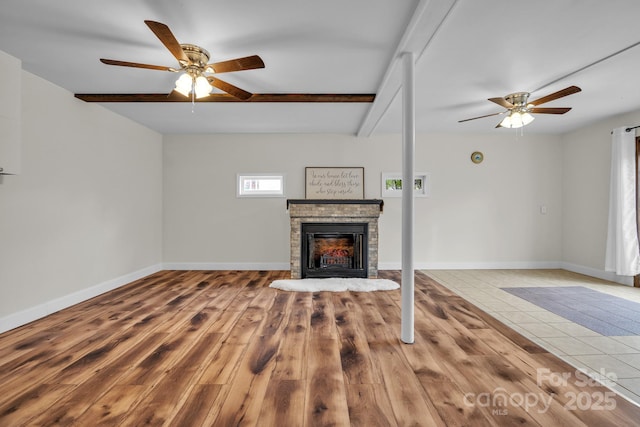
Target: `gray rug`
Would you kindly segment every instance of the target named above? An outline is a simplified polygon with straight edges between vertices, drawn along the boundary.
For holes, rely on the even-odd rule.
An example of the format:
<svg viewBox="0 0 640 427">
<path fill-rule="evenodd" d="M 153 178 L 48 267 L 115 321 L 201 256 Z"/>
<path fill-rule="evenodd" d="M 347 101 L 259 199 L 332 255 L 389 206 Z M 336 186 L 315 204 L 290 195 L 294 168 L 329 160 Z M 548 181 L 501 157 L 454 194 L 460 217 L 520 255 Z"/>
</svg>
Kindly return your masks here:
<svg viewBox="0 0 640 427">
<path fill-rule="evenodd" d="M 569 286 L 567 287 L 533 287 L 501 288 L 501 289 L 571 321 L 606 336 L 627 336 L 640 335 L 640 303 L 638 303 L 580 286 Z"/>
<path fill-rule="evenodd" d="M 322 279 L 301 279 L 277 280 L 271 283 L 270 287 L 287 291 L 306 292 L 310 292 L 329 291 L 334 292 L 353 291 L 366 292 L 382 290 L 392 290 L 400 288 L 399 284 L 393 281 L 385 279 L 344 278 L 324 278 Z"/>
</svg>

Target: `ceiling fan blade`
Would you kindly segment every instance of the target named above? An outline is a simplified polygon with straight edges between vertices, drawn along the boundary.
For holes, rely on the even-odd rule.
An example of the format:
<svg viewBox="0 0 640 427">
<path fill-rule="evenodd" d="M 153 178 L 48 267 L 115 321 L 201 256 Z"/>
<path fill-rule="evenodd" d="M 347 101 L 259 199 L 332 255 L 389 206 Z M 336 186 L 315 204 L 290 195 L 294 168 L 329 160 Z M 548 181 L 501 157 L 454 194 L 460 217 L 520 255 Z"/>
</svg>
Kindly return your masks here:
<svg viewBox="0 0 640 427">
<path fill-rule="evenodd" d="M 210 64 L 206 65 L 207 69 L 211 68 L 215 73 L 222 73 L 254 69 L 263 68 L 266 66 L 260 57 L 256 55 L 225 61 Z"/>
<path fill-rule="evenodd" d="M 489 98 L 488 100 L 497 104 L 507 109 L 510 109 L 514 107 L 515 106 L 503 98 L 499 97 L 501 98 Z"/>
<path fill-rule="evenodd" d="M 251 98 L 252 94 L 231 84 L 228 83 L 211 76 L 210 75 L 207 79 L 211 85 L 226 92 L 235 97 L 244 100 Z"/>
<path fill-rule="evenodd" d="M 467 119 L 457 121 L 460 123 L 464 122 L 478 119 L 482 118 L 489 117 L 506 113 L 507 112 L 500 112 L 496 113 L 485 115 Z"/>
<path fill-rule="evenodd" d="M 552 101 L 556 99 L 564 97 L 581 91 L 581 88 L 575 86 L 571 86 L 566 88 L 548 95 L 530 102 L 528 102 L 528 105 L 538 105 Z"/>
<path fill-rule="evenodd" d="M 123 61 L 107 59 L 101 58 L 100 61 L 105 64 L 110 65 L 122 66 L 129 67 L 149 69 L 165 71 L 177 72 L 179 70 L 170 67 L 154 65 L 138 63 Z"/>
<path fill-rule="evenodd" d="M 144 21 L 151 30 L 180 63 L 181 64 L 189 64 L 190 61 L 177 40 L 167 25 L 159 22 L 148 20 Z"/>
<path fill-rule="evenodd" d="M 547 108 L 541 107 L 543 108 L 537 107 L 539 108 L 533 108 L 529 109 L 530 113 L 543 114 L 563 114 L 571 110 L 571 108 L 569 107 Z"/>
</svg>

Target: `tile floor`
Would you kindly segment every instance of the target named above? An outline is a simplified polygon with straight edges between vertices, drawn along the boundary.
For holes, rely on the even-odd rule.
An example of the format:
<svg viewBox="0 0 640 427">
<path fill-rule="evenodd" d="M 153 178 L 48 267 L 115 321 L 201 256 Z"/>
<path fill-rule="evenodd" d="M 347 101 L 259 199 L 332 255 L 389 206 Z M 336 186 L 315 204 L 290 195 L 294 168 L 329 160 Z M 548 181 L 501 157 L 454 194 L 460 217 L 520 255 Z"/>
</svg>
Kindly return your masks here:
<svg viewBox="0 0 640 427">
<path fill-rule="evenodd" d="M 556 286 L 581 286 L 640 303 L 640 289 L 622 285 L 562 270 L 426 270 L 426 274 L 502 322 L 572 365 L 595 378 L 605 376 L 606 384 L 620 394 L 640 405 L 640 335 L 616 336 L 605 336 L 555 314 L 503 290 L 500 288 Z"/>
</svg>

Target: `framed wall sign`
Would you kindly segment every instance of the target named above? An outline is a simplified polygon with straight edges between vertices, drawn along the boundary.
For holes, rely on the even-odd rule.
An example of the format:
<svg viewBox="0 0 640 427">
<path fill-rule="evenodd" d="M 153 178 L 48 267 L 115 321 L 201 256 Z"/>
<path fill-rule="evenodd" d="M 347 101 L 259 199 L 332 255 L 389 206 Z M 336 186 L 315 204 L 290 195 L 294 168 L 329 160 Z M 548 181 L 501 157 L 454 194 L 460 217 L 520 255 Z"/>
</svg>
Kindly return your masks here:
<svg viewBox="0 0 640 427">
<path fill-rule="evenodd" d="M 364 199 L 364 167 L 305 167 L 305 195 L 306 199 Z"/>
</svg>

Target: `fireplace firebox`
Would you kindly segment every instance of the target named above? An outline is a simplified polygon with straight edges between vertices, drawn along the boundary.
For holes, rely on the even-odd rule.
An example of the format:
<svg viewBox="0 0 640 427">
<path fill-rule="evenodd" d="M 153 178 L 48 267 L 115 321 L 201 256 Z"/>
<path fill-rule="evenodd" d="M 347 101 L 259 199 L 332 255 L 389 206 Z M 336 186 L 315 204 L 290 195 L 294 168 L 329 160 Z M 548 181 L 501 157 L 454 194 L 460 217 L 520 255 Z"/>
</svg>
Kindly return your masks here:
<svg viewBox="0 0 640 427">
<path fill-rule="evenodd" d="M 364 278 L 368 277 L 367 243 L 368 223 L 301 223 L 301 234 L 302 242 L 301 247 L 302 277 L 357 277 Z"/>
<path fill-rule="evenodd" d="M 291 279 L 299 279 L 306 277 L 348 277 L 376 278 L 378 274 L 378 220 L 382 211 L 383 201 L 370 199 L 344 200 L 287 199 L 287 206 L 290 216 L 290 253 Z M 322 244 L 333 245 L 332 249 L 324 251 L 320 248 L 320 253 L 316 256 L 316 248 Z M 312 236 L 303 234 L 310 227 Z M 313 252 L 306 252 L 311 241 Z"/>
</svg>

